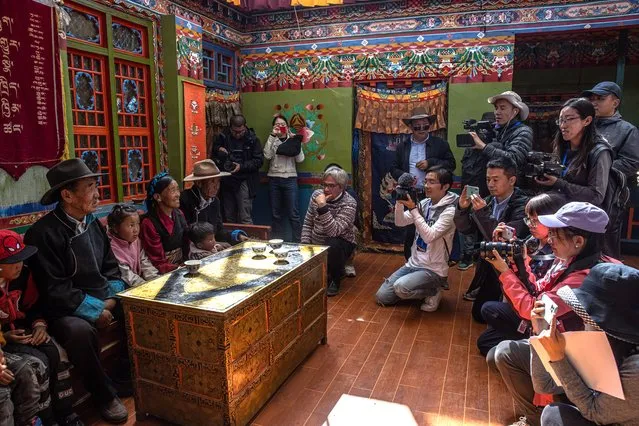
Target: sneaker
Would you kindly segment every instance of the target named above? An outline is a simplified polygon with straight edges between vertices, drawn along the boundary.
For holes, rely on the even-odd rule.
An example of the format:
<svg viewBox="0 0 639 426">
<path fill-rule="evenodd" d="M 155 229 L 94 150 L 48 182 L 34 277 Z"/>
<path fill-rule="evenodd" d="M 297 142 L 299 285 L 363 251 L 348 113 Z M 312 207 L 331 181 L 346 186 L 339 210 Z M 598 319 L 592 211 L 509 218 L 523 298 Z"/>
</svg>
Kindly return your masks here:
<svg viewBox="0 0 639 426">
<path fill-rule="evenodd" d="M 330 297 L 336 296 L 339 292 L 340 285 L 335 282 L 336 281 L 331 281 L 328 286 L 327 289 L 327 296 Z"/>
<path fill-rule="evenodd" d="M 356 277 L 356 271 L 353 265 L 346 265 L 344 268 L 344 275 L 347 277 Z"/>
<path fill-rule="evenodd" d="M 126 408 L 122 403 L 119 398 L 115 397 L 109 402 L 101 406 L 100 413 L 104 420 L 110 423 L 117 424 L 125 423 L 128 419 L 128 412 Z"/>
<path fill-rule="evenodd" d="M 527 418 L 524 416 L 523 416 L 519 418 L 519 420 L 511 424 L 510 426 L 531 426 L 529 422 L 528 424 Z"/>
<path fill-rule="evenodd" d="M 469 292 L 467 292 L 463 295 L 463 299 L 469 301 L 475 301 L 480 290 L 480 288 L 477 288 Z"/>
<path fill-rule="evenodd" d="M 433 312 L 437 310 L 439 305 L 442 298 L 442 290 L 438 288 L 436 295 L 427 297 L 425 298 L 423 303 L 420 308 L 423 312 Z"/>
<path fill-rule="evenodd" d="M 471 261 L 465 260 L 461 260 L 456 266 L 458 270 L 465 271 L 469 269 L 473 266 L 473 262 Z"/>
</svg>

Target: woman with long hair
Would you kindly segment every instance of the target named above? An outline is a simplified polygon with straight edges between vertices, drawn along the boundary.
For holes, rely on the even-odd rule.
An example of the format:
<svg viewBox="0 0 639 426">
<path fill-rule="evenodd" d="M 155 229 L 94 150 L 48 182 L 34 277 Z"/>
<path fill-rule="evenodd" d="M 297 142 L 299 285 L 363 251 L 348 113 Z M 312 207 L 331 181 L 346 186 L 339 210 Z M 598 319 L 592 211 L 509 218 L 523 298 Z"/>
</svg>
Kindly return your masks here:
<svg viewBox="0 0 639 426">
<path fill-rule="evenodd" d="M 612 150 L 607 141 L 597 132 L 594 121 L 595 117 L 595 109 L 591 102 L 584 98 L 574 98 L 569 100 L 563 105 L 557 124 L 559 128 L 553 142 L 554 153 L 560 160 L 564 167 L 560 176 L 545 175 L 543 179 L 535 178 L 536 182 L 564 195 L 568 200 L 588 202 L 597 206 L 601 206 L 607 191 L 609 174 L 612 163 Z"/>
</svg>

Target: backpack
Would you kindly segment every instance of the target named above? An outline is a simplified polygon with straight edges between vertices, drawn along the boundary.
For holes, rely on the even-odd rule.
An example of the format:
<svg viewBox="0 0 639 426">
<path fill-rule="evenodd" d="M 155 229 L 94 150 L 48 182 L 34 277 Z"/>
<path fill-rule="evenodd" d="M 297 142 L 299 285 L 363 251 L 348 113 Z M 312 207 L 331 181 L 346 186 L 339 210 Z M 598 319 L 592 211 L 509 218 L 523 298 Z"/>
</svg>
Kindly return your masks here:
<svg viewBox="0 0 639 426">
<path fill-rule="evenodd" d="M 611 166 L 607 187 L 604 199 L 600 207 L 607 212 L 609 219 L 609 225 L 616 224 L 624 213 L 630 197 L 630 191 L 625 174 Z M 593 161 L 597 161 L 599 154 L 605 150 L 610 150 L 613 161 L 614 155 L 610 147 L 603 144 L 597 144 L 594 148 L 591 153 Z"/>
</svg>

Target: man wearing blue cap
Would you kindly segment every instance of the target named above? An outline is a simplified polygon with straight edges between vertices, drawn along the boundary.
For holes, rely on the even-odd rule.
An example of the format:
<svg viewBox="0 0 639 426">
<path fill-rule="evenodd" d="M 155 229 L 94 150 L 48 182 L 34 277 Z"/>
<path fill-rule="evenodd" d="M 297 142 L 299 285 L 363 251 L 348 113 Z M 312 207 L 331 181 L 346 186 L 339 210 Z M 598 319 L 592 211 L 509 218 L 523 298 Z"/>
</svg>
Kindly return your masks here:
<svg viewBox="0 0 639 426">
<path fill-rule="evenodd" d="M 596 113 L 596 127 L 599 133 L 603 135 L 610 144 L 613 150 L 613 162 L 612 167 L 620 171 L 626 176 L 629 186 L 636 182 L 639 166 L 639 130 L 632 124 L 624 120 L 618 111 L 622 98 L 621 88 L 615 82 L 605 81 L 595 85 L 592 89 L 582 92 L 581 96 L 588 98 L 593 103 Z M 621 211 L 619 215 L 612 214 L 610 226 L 606 234 L 604 245 L 604 252 L 616 258 L 620 258 L 620 243 L 622 222 L 624 215 Z"/>
</svg>

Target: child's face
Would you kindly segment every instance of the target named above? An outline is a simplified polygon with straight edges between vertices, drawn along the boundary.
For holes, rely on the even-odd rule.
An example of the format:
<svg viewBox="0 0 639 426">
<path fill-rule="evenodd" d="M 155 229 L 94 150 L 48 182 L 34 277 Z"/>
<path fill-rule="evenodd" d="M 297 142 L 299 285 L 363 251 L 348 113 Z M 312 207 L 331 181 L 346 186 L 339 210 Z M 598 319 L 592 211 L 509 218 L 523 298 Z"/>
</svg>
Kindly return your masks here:
<svg viewBox="0 0 639 426">
<path fill-rule="evenodd" d="M 16 262 L 18 263 L 6 264 L 0 264 L 0 277 L 7 281 L 11 281 L 16 279 L 19 277 L 23 267 L 23 262 Z"/>
<path fill-rule="evenodd" d="M 215 251 L 215 245 L 217 244 L 215 239 L 215 235 L 214 234 L 210 234 L 206 236 L 206 238 L 197 245 L 200 249 L 210 251 Z"/>
<path fill-rule="evenodd" d="M 124 240 L 130 243 L 134 242 L 138 237 L 140 229 L 140 220 L 138 214 L 136 214 L 127 216 L 121 224 L 117 227 L 116 232 L 119 237 Z"/>
</svg>

